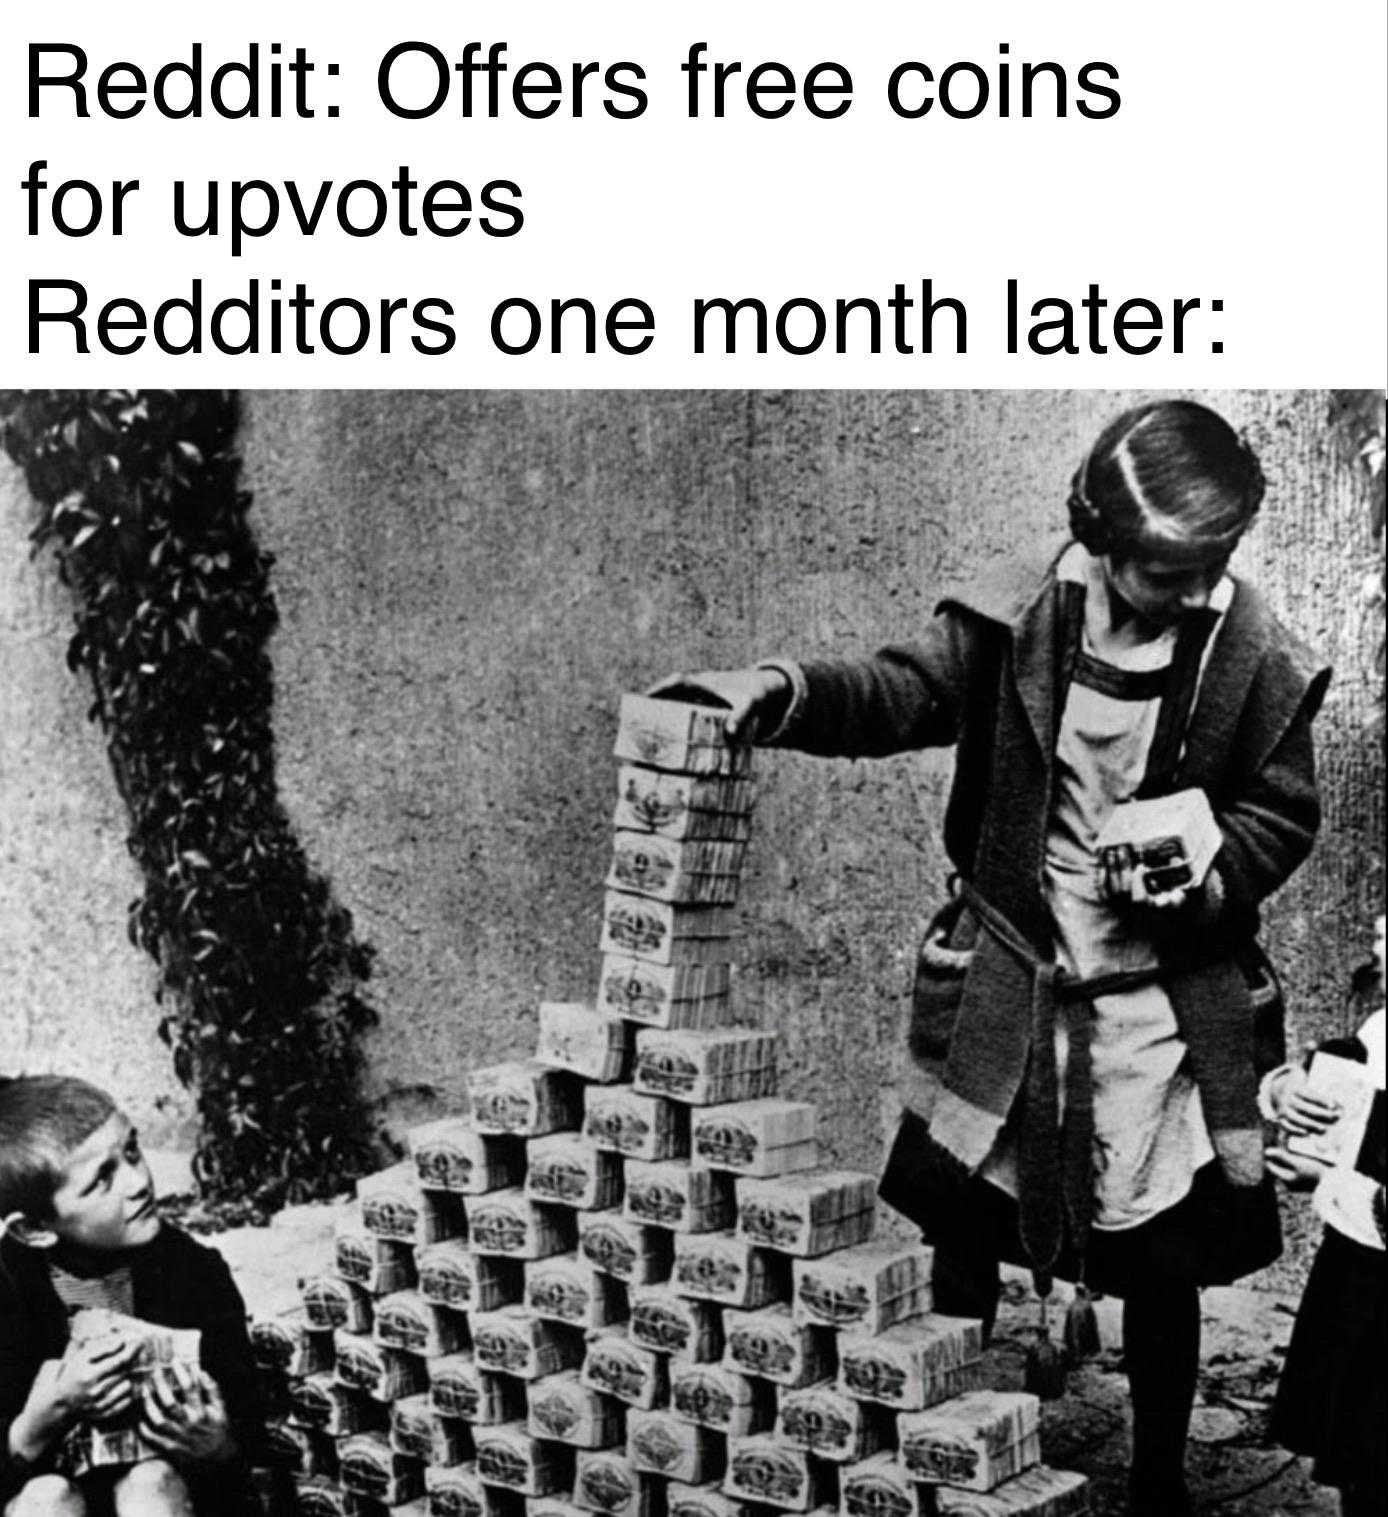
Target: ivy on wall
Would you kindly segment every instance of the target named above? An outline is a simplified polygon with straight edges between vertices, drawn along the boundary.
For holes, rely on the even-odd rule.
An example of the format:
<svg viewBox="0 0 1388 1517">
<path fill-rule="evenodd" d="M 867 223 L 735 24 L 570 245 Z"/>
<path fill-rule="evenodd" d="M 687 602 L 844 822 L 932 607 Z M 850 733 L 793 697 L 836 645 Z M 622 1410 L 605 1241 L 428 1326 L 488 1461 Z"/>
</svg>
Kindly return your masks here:
<svg viewBox="0 0 1388 1517">
<path fill-rule="evenodd" d="M 208 1198 L 267 1206 L 328 1193 L 371 1162 L 372 1133 L 361 1091 L 361 1035 L 375 1018 L 362 992 L 372 957 L 324 879 L 310 868 L 278 799 L 271 718 L 273 683 L 267 645 L 278 618 L 269 583 L 270 557 L 259 549 L 246 520 L 252 498 L 239 482 L 237 398 L 229 392 L 63 391 L 4 396 L 4 442 L 39 506 L 34 550 L 51 549 L 76 602 L 76 628 L 67 652 L 70 669 L 86 671 L 95 693 L 89 715 L 100 724 L 130 821 L 128 844 L 143 877 L 143 893 L 130 905 L 129 934 L 160 966 L 160 1035 L 170 1047 L 177 1078 L 194 1093 L 200 1129 L 195 1169 Z"/>
</svg>

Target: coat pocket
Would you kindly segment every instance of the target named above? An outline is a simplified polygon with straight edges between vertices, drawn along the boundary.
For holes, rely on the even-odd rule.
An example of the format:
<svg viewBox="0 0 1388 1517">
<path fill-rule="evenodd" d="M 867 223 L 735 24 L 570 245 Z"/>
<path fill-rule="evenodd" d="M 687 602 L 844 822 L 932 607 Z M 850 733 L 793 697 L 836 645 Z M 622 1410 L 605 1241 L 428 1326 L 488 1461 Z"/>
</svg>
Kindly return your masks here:
<svg viewBox="0 0 1388 1517">
<path fill-rule="evenodd" d="M 926 928 L 917 955 L 907 1042 L 910 1053 L 917 1062 L 929 1063 L 943 1060 L 948 1054 L 963 993 L 964 983 L 972 960 L 978 933 L 978 921 L 961 896 L 953 896 L 934 914 Z"/>
<path fill-rule="evenodd" d="M 1254 942 L 1236 956 L 1248 988 L 1251 1006 L 1253 1030 L 1253 1052 L 1255 1071 L 1259 1077 L 1286 1062 L 1286 1005 L 1280 980 L 1268 956 L 1258 943 Z"/>
</svg>

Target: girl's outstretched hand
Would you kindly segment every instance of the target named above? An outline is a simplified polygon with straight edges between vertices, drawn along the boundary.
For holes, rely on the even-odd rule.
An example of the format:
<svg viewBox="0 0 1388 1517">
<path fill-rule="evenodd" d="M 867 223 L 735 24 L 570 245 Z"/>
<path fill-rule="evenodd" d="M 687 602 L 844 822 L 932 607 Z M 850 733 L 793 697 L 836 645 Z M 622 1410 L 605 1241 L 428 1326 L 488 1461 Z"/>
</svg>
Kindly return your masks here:
<svg viewBox="0 0 1388 1517">
<path fill-rule="evenodd" d="M 777 668 L 753 667 L 743 669 L 674 674 L 661 680 L 644 692 L 647 696 L 677 700 L 686 699 L 727 708 L 723 728 L 729 741 L 754 741 L 759 734 L 774 731 L 782 718 L 791 693 L 790 680 Z"/>
</svg>

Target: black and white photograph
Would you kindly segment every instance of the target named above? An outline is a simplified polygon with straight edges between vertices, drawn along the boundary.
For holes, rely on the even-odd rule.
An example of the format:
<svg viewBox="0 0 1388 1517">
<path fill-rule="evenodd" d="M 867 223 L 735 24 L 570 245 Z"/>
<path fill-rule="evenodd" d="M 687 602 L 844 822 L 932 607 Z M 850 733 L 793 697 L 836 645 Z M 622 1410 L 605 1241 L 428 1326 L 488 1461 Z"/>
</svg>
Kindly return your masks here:
<svg viewBox="0 0 1388 1517">
<path fill-rule="evenodd" d="M 1321 389 L 168 389 L 6 390 L 0 408 L 0 1514 L 433 1517 L 1121 1517 L 1365 1517 L 1385 1511 L 1384 1030 L 1384 393 Z"/>
</svg>

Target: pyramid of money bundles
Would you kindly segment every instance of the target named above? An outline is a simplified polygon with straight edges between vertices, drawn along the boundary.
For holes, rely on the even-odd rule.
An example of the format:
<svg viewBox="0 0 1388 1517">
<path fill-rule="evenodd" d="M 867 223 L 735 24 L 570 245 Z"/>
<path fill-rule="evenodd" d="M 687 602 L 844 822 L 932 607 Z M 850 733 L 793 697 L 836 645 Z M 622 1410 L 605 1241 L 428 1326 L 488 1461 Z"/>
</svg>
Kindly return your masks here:
<svg viewBox="0 0 1388 1517">
<path fill-rule="evenodd" d="M 932 1312 L 926 1248 L 875 1239 L 875 1178 L 820 1163 L 814 1107 L 777 1089 L 777 1033 L 735 1024 L 731 990 L 735 906 L 754 804 L 750 748 L 728 745 L 716 709 L 628 695 L 621 702 L 613 844 L 603 903 L 598 988 L 593 1002 L 541 1004 L 534 1057 L 470 1071 L 468 1112 L 411 1131 L 409 1161 L 360 1182 L 357 1206 L 295 1310 L 253 1323 L 253 1341 L 283 1414 L 272 1426 L 273 1456 L 294 1481 L 300 1512 L 463 1517 L 741 1517 L 837 1511 L 848 1517 L 1065 1517 L 1088 1510 L 1084 1478 L 1040 1465 L 1037 1398 L 983 1388 L 981 1324 Z"/>
</svg>

